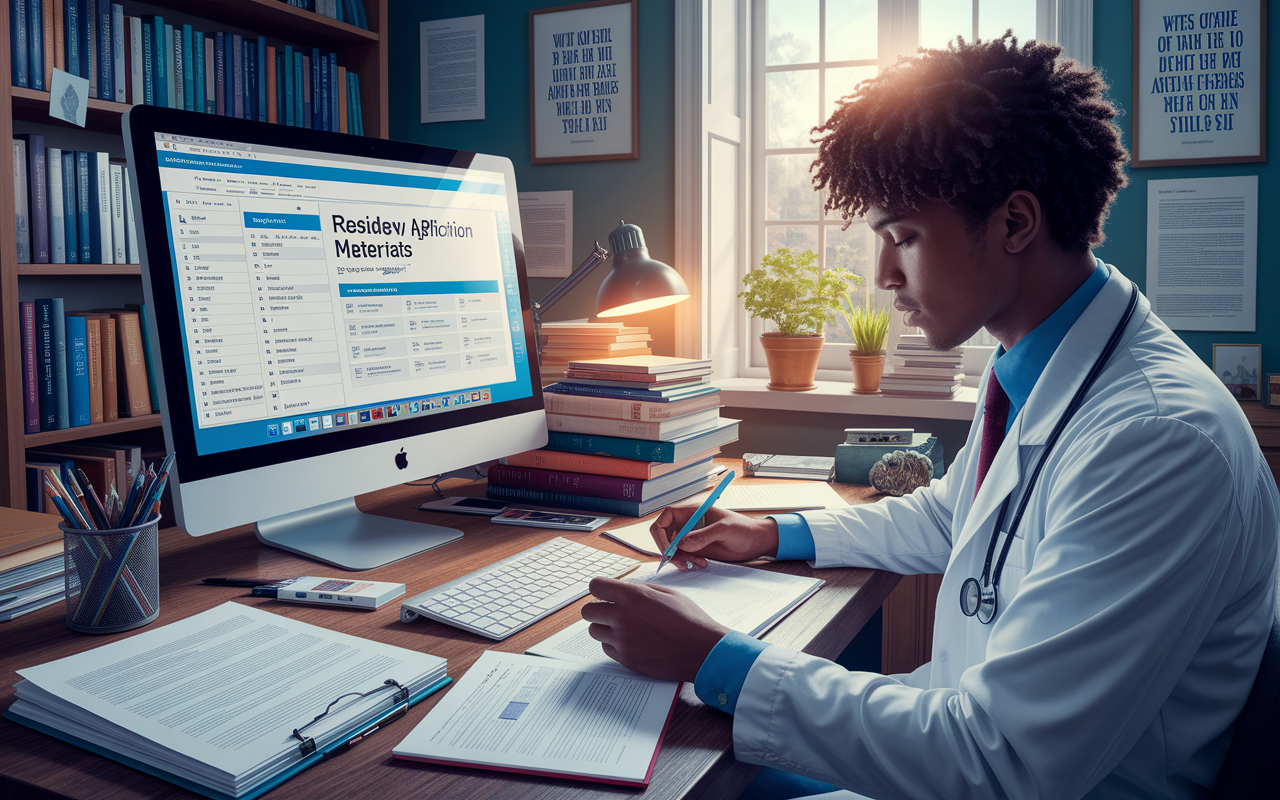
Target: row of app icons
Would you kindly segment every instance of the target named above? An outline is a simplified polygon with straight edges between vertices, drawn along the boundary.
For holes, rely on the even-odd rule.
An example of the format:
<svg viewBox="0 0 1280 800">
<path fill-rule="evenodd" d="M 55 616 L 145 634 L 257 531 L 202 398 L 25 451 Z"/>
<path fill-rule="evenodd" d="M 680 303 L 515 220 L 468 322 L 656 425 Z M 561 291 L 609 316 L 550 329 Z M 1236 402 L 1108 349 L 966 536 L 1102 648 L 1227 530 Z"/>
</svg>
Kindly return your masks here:
<svg viewBox="0 0 1280 800">
<path fill-rule="evenodd" d="M 374 422 L 457 407 L 473 403 L 489 402 L 492 396 L 489 388 L 425 399 L 410 402 L 306 418 L 300 418 L 267 424 L 268 437 L 288 436 L 295 434 Z"/>
</svg>

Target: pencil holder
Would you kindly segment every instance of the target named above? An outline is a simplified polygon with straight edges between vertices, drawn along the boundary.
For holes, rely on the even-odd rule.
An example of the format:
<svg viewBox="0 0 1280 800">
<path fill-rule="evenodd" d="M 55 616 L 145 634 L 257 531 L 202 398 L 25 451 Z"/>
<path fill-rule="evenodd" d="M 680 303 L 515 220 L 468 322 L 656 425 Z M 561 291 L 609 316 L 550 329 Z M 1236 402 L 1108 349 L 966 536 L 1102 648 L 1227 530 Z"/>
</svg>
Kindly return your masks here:
<svg viewBox="0 0 1280 800">
<path fill-rule="evenodd" d="M 69 628 L 84 633 L 109 634 L 141 627 L 157 618 L 159 610 L 158 530 L 159 516 L 135 527 L 112 530 L 91 530 L 71 529 L 60 523 L 64 536 L 66 604 L 66 623 Z"/>
</svg>

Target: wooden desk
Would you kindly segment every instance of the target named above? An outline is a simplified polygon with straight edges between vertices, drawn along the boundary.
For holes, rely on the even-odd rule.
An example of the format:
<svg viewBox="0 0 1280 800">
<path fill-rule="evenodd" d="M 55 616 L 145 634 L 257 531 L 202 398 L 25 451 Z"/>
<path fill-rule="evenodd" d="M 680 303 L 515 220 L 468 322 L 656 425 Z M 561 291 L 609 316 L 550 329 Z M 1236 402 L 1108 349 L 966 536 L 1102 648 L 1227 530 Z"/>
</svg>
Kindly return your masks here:
<svg viewBox="0 0 1280 800">
<path fill-rule="evenodd" d="M 329 574 L 340 571 L 259 543 L 248 526 L 194 539 L 173 528 L 161 532 L 161 614 L 152 627 L 167 624 L 231 600 L 327 628 L 448 658 L 448 674 L 459 679 L 486 648 L 518 653 L 578 620 L 584 599 L 503 642 L 493 642 L 429 620 L 400 623 L 398 600 L 372 612 L 313 607 L 250 597 L 245 589 L 201 586 L 202 576 Z M 405 719 L 339 758 L 312 767 L 268 795 L 272 800 L 381 797 L 460 798 L 605 798 L 638 791 L 584 782 L 426 765 L 392 759 L 391 750 L 443 695 L 443 691 L 414 707 Z M 490 524 L 485 518 L 415 511 L 413 505 L 434 496 L 426 486 L 402 486 L 358 498 L 358 506 L 371 513 L 454 526 L 467 532 L 464 539 L 364 574 L 375 580 L 405 582 L 409 596 L 560 535 L 601 549 L 646 558 L 596 533 L 557 532 Z M 0 797 L 9 800 L 24 798 L 196 798 L 195 794 L 5 720 L 0 720 Z M 686 684 L 644 798 L 735 797 L 759 769 L 733 760 L 730 716 L 703 706 Z M 829 659 L 837 656 L 895 586 L 900 576 L 872 570 L 835 569 L 820 571 L 828 584 L 762 638 Z M 63 624 L 64 606 L 58 604 L 0 625 L 0 712 L 11 704 L 15 670 L 73 654 L 118 638 L 79 635 Z M 450 495 L 483 496 L 484 483 L 456 481 L 448 483 Z M 869 487 L 835 486 L 852 503 L 869 502 L 874 495 Z M 800 575 L 818 574 L 803 562 L 781 562 L 764 568 Z"/>
</svg>

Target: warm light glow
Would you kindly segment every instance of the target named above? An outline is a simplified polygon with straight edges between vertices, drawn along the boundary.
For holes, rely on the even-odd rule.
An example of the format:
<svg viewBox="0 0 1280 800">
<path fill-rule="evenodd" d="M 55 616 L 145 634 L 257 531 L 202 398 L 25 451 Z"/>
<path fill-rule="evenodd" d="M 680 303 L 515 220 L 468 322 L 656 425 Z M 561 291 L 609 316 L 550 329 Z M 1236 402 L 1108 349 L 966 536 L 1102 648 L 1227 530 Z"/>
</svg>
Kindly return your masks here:
<svg viewBox="0 0 1280 800">
<path fill-rule="evenodd" d="M 602 318 L 614 317 L 644 312 L 671 305 L 687 299 L 689 294 L 671 295 L 639 301 L 627 304 L 603 311 L 597 312 L 597 317 Z"/>
</svg>

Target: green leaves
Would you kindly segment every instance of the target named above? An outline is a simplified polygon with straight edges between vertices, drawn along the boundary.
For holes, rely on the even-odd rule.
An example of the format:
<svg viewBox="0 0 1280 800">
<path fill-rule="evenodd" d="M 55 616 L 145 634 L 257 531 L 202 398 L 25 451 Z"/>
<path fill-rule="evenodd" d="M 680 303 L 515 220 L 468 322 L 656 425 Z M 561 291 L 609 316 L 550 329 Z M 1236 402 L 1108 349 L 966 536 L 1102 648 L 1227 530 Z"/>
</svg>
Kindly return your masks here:
<svg viewBox="0 0 1280 800">
<path fill-rule="evenodd" d="M 783 335 L 822 334 L 826 323 L 834 321 L 843 304 L 848 304 L 849 284 L 860 286 L 864 279 L 845 268 L 819 270 L 814 266 L 818 256 L 809 249 L 795 255 L 785 247 L 763 257 L 760 268 L 749 271 L 743 278 L 744 290 L 737 295 L 744 301 L 744 309 L 754 317 L 772 321 Z"/>
<path fill-rule="evenodd" d="M 888 308 L 876 311 L 866 307 L 854 305 L 848 296 L 844 296 L 838 311 L 850 328 L 856 351 L 869 355 L 878 353 L 884 350 L 890 321 Z"/>
</svg>

